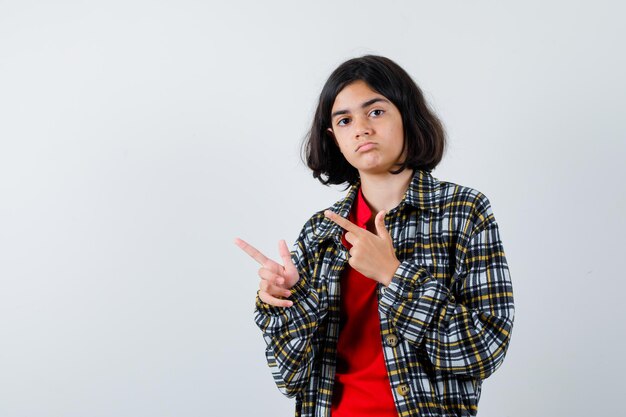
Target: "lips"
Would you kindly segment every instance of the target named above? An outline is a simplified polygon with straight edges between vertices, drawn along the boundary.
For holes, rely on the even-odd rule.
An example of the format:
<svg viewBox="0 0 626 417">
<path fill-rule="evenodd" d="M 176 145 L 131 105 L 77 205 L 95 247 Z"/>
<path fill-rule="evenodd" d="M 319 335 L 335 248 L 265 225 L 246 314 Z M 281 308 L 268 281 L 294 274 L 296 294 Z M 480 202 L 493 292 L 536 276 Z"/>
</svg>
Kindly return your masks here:
<svg viewBox="0 0 626 417">
<path fill-rule="evenodd" d="M 356 152 L 362 151 L 366 151 L 373 148 L 375 143 L 373 142 L 365 142 L 361 144 L 360 144 L 355 151 Z"/>
</svg>

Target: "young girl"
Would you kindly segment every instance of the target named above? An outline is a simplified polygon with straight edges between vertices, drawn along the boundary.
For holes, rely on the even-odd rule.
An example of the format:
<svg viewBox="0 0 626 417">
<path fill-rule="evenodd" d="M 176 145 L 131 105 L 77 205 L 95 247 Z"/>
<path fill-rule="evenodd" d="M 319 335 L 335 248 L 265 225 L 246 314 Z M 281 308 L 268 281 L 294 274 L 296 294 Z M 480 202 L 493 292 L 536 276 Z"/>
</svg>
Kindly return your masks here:
<svg viewBox="0 0 626 417">
<path fill-rule="evenodd" d="M 305 223 L 291 253 L 283 239 L 278 243 L 283 265 L 271 260 L 240 238 L 234 242 L 259 263 L 260 289 L 256 297 L 255 320 L 267 344 L 266 357 L 280 392 L 296 399 L 296 416 L 476 416 L 482 381 L 493 373 L 502 363 L 509 345 L 514 317 L 512 286 L 497 223 L 487 197 L 476 189 L 436 179 L 430 172 L 442 159 L 445 142 L 444 127 L 428 107 L 418 86 L 400 66 L 385 57 L 368 55 L 346 61 L 333 72 L 323 88 L 312 127 L 306 141 L 306 162 L 322 184 L 348 184 L 347 195 L 327 209 L 318 211 Z"/>
</svg>

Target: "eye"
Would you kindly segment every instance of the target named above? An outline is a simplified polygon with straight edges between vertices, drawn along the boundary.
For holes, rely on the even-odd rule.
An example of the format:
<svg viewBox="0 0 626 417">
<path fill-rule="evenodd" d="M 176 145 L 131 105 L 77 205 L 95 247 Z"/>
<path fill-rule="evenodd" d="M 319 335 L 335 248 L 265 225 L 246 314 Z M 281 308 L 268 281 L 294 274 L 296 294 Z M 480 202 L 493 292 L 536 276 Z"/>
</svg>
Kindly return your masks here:
<svg viewBox="0 0 626 417">
<path fill-rule="evenodd" d="M 379 114 L 380 116 L 383 112 L 384 114 L 384 110 L 380 109 L 376 109 L 372 111 L 371 114 L 376 113 L 374 112 L 379 112 L 378 116 Z"/>
<path fill-rule="evenodd" d="M 346 120 L 350 120 L 347 118 L 343 118 L 337 121 L 337 125 L 342 126 L 345 124 L 342 124 L 342 121 Z"/>
</svg>

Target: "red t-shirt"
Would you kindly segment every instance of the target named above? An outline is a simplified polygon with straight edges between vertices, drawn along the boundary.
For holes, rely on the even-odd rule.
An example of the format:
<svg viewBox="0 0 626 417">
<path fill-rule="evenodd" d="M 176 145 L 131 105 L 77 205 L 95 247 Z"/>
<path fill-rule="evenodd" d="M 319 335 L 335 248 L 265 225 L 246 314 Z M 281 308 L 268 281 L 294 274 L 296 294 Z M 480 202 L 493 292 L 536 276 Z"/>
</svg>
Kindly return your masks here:
<svg viewBox="0 0 626 417">
<path fill-rule="evenodd" d="M 362 275 L 347 263 L 341 278 L 341 294 L 340 331 L 337 349 L 337 365 L 331 415 L 333 417 L 398 416 L 396 409 L 384 360 L 378 311 L 377 282 Z M 366 229 L 366 224 L 372 215 L 359 187 L 357 198 L 349 216 L 349 220 L 360 227 Z M 342 236 L 342 242 L 349 250 L 352 245 Z"/>
</svg>

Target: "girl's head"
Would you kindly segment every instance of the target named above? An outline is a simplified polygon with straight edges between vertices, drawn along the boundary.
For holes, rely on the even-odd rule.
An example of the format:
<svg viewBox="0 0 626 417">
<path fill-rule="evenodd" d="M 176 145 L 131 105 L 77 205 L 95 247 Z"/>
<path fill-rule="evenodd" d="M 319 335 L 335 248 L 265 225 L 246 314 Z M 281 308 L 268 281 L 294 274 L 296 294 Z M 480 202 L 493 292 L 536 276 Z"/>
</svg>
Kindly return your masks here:
<svg viewBox="0 0 626 417">
<path fill-rule="evenodd" d="M 431 171 L 441 161 L 445 146 L 445 131 L 440 121 L 429 108 L 420 89 L 406 72 L 392 60 L 381 56 L 367 55 L 362 57 L 350 59 L 339 66 L 330 76 L 322 90 L 312 126 L 305 140 L 305 156 L 307 165 L 313 170 L 313 176 L 324 184 L 353 184 L 359 179 L 359 170 L 349 163 L 340 150 L 337 140 L 342 141 L 343 146 L 352 146 L 349 142 L 357 143 L 369 139 L 368 134 L 372 133 L 371 140 L 376 142 L 376 128 L 382 119 L 376 119 L 385 111 L 376 111 L 377 102 L 361 109 L 363 116 L 359 115 L 357 128 L 357 116 L 346 113 L 331 117 L 336 98 L 348 85 L 352 88 L 344 91 L 341 98 L 354 96 L 353 92 L 364 91 L 353 87 L 364 86 L 387 99 L 395 112 L 399 114 L 402 123 L 396 123 L 403 131 L 402 157 L 396 162 L 397 169 L 388 171 L 395 175 L 407 168 Z M 354 128 L 347 128 L 353 118 L 355 121 Z"/>
</svg>

